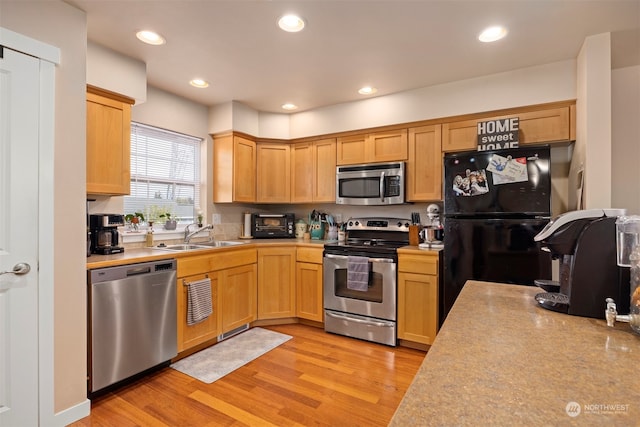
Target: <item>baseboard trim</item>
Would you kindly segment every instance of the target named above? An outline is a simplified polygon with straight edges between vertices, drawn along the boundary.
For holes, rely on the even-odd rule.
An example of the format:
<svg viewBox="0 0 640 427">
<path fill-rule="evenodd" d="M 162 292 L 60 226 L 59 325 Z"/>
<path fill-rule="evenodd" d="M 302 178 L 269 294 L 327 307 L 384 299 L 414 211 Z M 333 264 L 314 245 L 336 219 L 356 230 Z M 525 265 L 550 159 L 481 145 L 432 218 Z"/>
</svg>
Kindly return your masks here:
<svg viewBox="0 0 640 427">
<path fill-rule="evenodd" d="M 91 407 L 91 402 L 88 398 L 80 403 L 55 414 L 54 421 L 56 426 L 66 426 L 83 418 L 90 415 Z"/>
</svg>

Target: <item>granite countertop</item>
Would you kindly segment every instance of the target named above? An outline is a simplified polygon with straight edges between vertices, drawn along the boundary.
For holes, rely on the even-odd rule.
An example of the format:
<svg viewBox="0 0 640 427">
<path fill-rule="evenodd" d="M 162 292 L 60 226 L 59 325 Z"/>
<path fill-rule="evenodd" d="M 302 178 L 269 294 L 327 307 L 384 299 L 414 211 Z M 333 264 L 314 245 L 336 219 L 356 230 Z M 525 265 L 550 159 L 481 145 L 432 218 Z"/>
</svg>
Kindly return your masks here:
<svg viewBox="0 0 640 427">
<path fill-rule="evenodd" d="M 108 255 L 93 254 L 87 258 L 87 269 L 94 269 L 143 262 L 199 255 L 209 252 L 228 251 L 236 250 L 248 247 L 261 247 L 287 244 L 305 247 L 322 247 L 328 241 L 322 240 L 280 239 L 256 239 L 246 240 L 232 239 L 229 241 L 234 241 L 243 242 L 244 244 L 235 246 L 215 247 L 194 251 L 169 251 L 152 247 L 144 248 L 125 248 L 125 252 Z M 199 244 L 196 240 L 192 244 Z"/>
<path fill-rule="evenodd" d="M 628 324 L 618 322 L 614 328 L 607 327 L 604 317 L 605 304 L 603 300 L 603 319 L 591 319 L 552 312 L 537 306 L 533 296 L 541 290 L 531 287 L 470 281 L 464 287 L 391 421 L 391 426 L 564 425 L 637 425 L 640 421 L 640 336 L 633 333 Z"/>
</svg>

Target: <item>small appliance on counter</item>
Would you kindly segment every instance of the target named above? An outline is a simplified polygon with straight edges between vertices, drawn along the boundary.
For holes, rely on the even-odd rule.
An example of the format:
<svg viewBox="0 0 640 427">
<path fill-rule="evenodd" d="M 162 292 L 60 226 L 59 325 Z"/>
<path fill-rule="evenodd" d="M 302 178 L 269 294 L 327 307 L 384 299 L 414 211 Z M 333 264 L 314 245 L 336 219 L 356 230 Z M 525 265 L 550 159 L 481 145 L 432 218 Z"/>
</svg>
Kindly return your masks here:
<svg viewBox="0 0 640 427">
<path fill-rule="evenodd" d="M 119 245 L 119 234 L 117 227 L 124 225 L 124 216 L 117 214 L 91 214 L 89 218 L 89 224 L 91 236 L 91 249 L 92 253 L 105 255 L 124 252 L 124 248 Z"/>
<path fill-rule="evenodd" d="M 251 235 L 255 238 L 295 238 L 295 232 L 294 223 L 295 221 L 295 215 L 291 213 L 276 214 L 272 213 L 253 213 L 251 220 Z"/>
<path fill-rule="evenodd" d="M 553 259 L 560 259 L 560 282 L 554 283 L 545 279 L 536 284 L 548 291 L 536 295 L 536 301 L 543 307 L 551 310 L 584 317 L 603 318 L 606 298 L 612 298 L 620 302 L 619 310 L 629 312 L 629 270 L 619 268 L 617 264 L 616 237 L 616 221 L 618 216 L 626 214 L 624 209 L 591 209 L 568 212 L 560 215 L 551 221 L 534 239 L 541 244 L 541 250 L 550 252 Z"/>
<path fill-rule="evenodd" d="M 619 216 L 616 222 L 617 265 L 625 269 L 629 269 L 630 282 L 629 283 L 629 314 L 618 314 L 617 304 L 613 298 L 607 298 L 605 316 L 608 326 L 614 327 L 616 321 L 624 322 L 628 322 L 631 328 L 635 333 L 640 334 L 640 216 L 636 215 L 630 216 Z M 621 295 L 623 299 L 617 301 L 624 301 L 625 296 Z"/>
<path fill-rule="evenodd" d="M 431 204 L 427 206 L 427 219 L 423 229 L 421 232 L 424 242 L 419 245 L 420 248 L 425 249 L 443 249 L 444 247 L 443 240 L 444 232 L 440 216 L 440 207 L 436 204 Z"/>
</svg>

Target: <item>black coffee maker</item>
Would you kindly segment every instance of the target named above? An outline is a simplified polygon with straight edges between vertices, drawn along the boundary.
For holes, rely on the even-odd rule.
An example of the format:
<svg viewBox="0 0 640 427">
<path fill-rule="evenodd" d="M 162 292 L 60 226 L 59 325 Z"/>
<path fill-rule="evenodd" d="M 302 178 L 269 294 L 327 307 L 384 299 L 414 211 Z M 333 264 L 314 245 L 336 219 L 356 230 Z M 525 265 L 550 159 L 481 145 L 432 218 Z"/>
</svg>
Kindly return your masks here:
<svg viewBox="0 0 640 427">
<path fill-rule="evenodd" d="M 124 225 L 124 216 L 117 214 L 92 214 L 89 219 L 89 223 L 91 235 L 91 252 L 104 255 L 124 252 L 124 248 L 119 245 L 119 235 L 117 227 Z"/>
<path fill-rule="evenodd" d="M 541 244 L 541 249 L 550 252 L 553 259 L 560 259 L 559 282 L 540 280 L 534 283 L 549 292 L 536 294 L 536 301 L 544 308 L 573 315 L 596 318 L 604 318 L 605 298 L 612 298 L 616 301 L 629 303 L 629 269 L 618 268 L 616 254 L 616 220 L 618 216 L 625 215 L 625 209 L 590 209 L 568 212 L 553 219 L 534 239 Z M 629 307 L 622 307 L 624 303 L 619 306 L 620 312 L 628 312 Z"/>
</svg>

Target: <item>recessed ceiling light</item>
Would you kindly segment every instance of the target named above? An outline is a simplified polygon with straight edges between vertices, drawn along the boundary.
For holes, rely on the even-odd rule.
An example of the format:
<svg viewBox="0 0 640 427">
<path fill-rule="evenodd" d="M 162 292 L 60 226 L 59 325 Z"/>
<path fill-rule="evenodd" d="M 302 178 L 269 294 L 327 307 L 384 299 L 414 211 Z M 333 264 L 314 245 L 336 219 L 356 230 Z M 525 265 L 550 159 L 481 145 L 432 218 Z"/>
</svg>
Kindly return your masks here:
<svg viewBox="0 0 640 427">
<path fill-rule="evenodd" d="M 278 22 L 278 26 L 283 30 L 289 32 L 298 32 L 302 30 L 305 26 L 305 21 L 301 17 L 292 14 L 288 14 L 281 17 Z"/>
<path fill-rule="evenodd" d="M 281 106 L 281 108 L 287 110 L 294 110 L 298 108 L 298 106 L 292 103 L 286 103 Z"/>
<path fill-rule="evenodd" d="M 507 35 L 507 29 L 501 26 L 492 26 L 482 31 L 478 38 L 481 42 L 491 42 L 496 41 L 501 39 Z"/>
<path fill-rule="evenodd" d="M 357 91 L 359 92 L 357 93 L 364 95 L 369 95 L 373 94 L 377 92 L 377 90 L 375 87 L 365 86 L 367 87 L 363 87 Z"/>
<path fill-rule="evenodd" d="M 205 88 L 209 86 L 209 84 L 207 81 L 200 79 L 194 79 L 190 81 L 189 84 L 197 88 Z"/>
<path fill-rule="evenodd" d="M 162 36 L 152 31 L 144 30 L 136 33 L 136 37 L 143 42 L 148 44 L 155 45 L 162 45 L 166 43 L 166 40 Z"/>
</svg>

